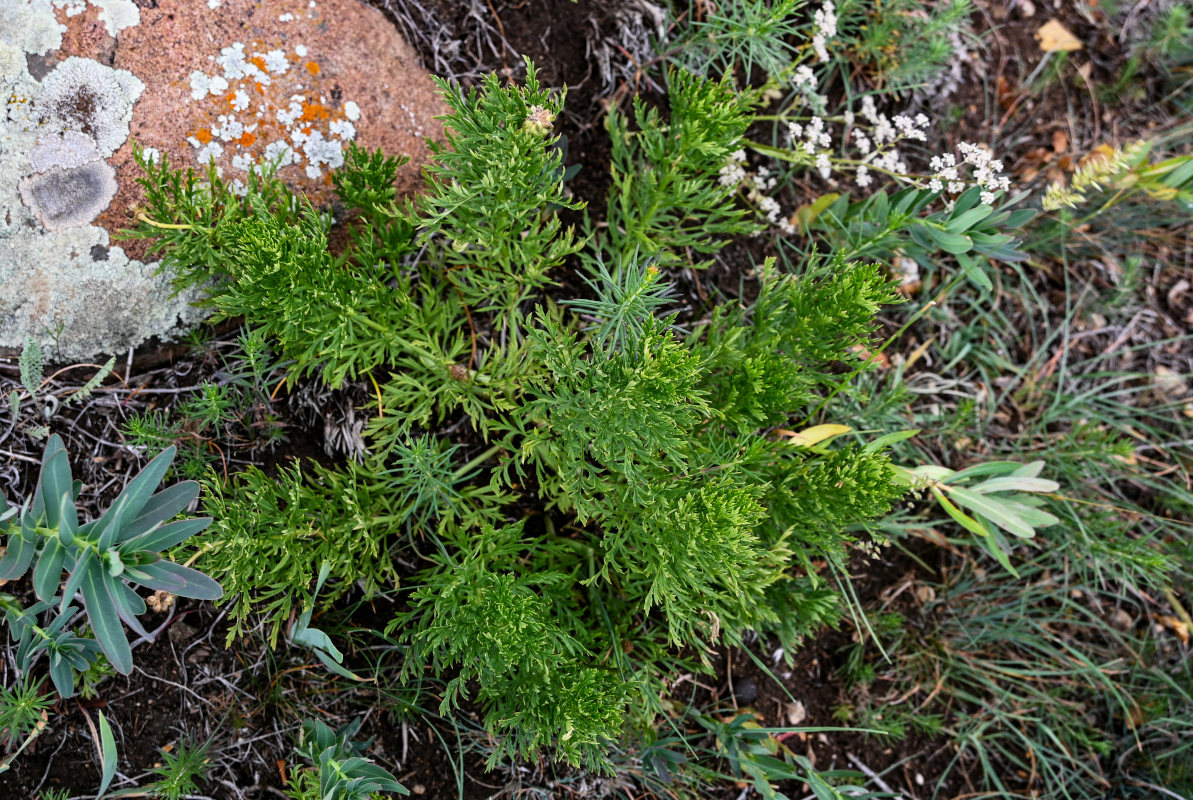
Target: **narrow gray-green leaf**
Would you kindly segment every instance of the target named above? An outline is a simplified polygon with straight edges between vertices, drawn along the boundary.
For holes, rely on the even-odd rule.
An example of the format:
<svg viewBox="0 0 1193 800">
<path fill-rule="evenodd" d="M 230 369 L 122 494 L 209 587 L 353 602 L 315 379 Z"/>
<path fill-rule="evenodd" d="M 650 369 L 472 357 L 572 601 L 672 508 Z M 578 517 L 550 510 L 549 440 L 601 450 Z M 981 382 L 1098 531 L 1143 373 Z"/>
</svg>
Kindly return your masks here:
<svg viewBox="0 0 1193 800">
<path fill-rule="evenodd" d="M 39 599 L 48 602 L 57 596 L 61 580 L 63 564 L 67 550 L 56 537 L 45 537 L 43 547 L 34 570 L 33 584 L 35 592 Z"/>
<path fill-rule="evenodd" d="M 950 501 L 940 489 L 933 487 L 931 491 L 951 518 L 960 524 L 966 529 L 975 534 L 982 537 L 988 536 L 989 532 L 978 522 L 966 514 Z"/>
<path fill-rule="evenodd" d="M 967 478 L 973 478 L 991 475 L 1000 475 L 1013 474 L 1015 470 L 1019 469 L 1023 466 L 1020 462 L 1006 461 L 993 461 L 976 464 L 956 472 L 949 478 L 949 483 L 955 483 Z"/>
<path fill-rule="evenodd" d="M 963 254 L 973 249 L 973 242 L 969 237 L 959 233 L 951 233 L 937 228 L 929 224 L 925 224 L 921 228 L 941 250 L 951 254 Z"/>
<path fill-rule="evenodd" d="M 146 611 L 144 600 L 130 587 L 121 581 L 110 586 L 113 599 L 118 613 L 123 621 L 139 636 L 149 639 L 150 635 L 138 619 L 139 615 Z"/>
<path fill-rule="evenodd" d="M 1056 492 L 1059 488 L 1058 482 L 1034 477 L 1004 476 L 989 479 L 979 484 L 969 487 L 972 491 L 984 494 L 1002 491 L 1016 491 L 1040 493 Z"/>
<path fill-rule="evenodd" d="M 1045 460 L 1038 460 L 1027 463 L 1010 474 L 1017 477 L 1022 477 L 1033 478 L 1038 477 L 1045 467 Z"/>
<path fill-rule="evenodd" d="M 950 487 L 950 492 L 957 502 L 987 518 L 996 525 L 1014 535 L 1023 538 L 1032 538 L 1035 534 L 1034 529 L 1017 515 L 1012 509 L 998 499 L 984 495 L 959 487 Z"/>
<path fill-rule="evenodd" d="M 102 762 L 101 769 L 101 784 L 96 798 L 102 798 L 110 785 L 115 775 L 117 763 L 117 750 L 115 740 L 110 726 L 102 712 L 98 711 L 99 722 L 101 758 Z"/>
<path fill-rule="evenodd" d="M 974 225 L 990 216 L 993 210 L 990 206 L 982 205 L 964 212 L 953 218 L 946 223 L 946 231 L 953 234 L 960 234 L 965 232 Z"/>
<path fill-rule="evenodd" d="M 207 528 L 212 522 L 212 518 L 197 518 L 176 521 L 136 537 L 127 540 L 121 547 L 122 552 L 139 552 L 143 551 L 158 552 L 165 551 Z"/>
<path fill-rule="evenodd" d="M 165 488 L 151 497 L 138 516 L 126 525 L 120 535 L 118 541 L 123 541 L 145 533 L 166 522 L 188 507 L 198 495 L 200 490 L 199 484 L 194 481 L 184 481 Z"/>
<path fill-rule="evenodd" d="M 80 585 L 86 611 L 97 641 L 114 668 L 122 674 L 128 675 L 132 669 L 132 657 L 131 648 L 124 632 L 120 617 L 106 582 L 118 580 L 109 577 L 105 568 L 96 560 L 92 560 L 86 566 Z"/>
<path fill-rule="evenodd" d="M 20 530 L 14 529 L 8 536 L 6 552 L 0 562 L 0 580 L 15 580 L 26 572 L 33 558 L 36 548 L 36 542 L 27 540 Z"/>
<path fill-rule="evenodd" d="M 97 547 L 100 553 L 105 553 L 113 544 L 120 533 L 126 517 L 126 512 L 130 500 L 122 494 L 108 510 L 95 524 L 94 533 L 99 535 Z"/>
<path fill-rule="evenodd" d="M 155 590 L 162 590 L 186 597 L 203 600 L 216 600 L 223 596 L 223 589 L 211 578 L 196 570 L 168 561 L 162 561 L 126 568 L 125 574 L 129 579 Z"/>
<path fill-rule="evenodd" d="M 41 492 L 49 528 L 57 528 L 62 510 L 61 498 L 71 498 L 72 482 L 66 451 L 60 449 L 47 459 L 43 467 L 41 477 Z"/>
<path fill-rule="evenodd" d="M 69 698 L 73 696 L 75 688 L 74 669 L 67 659 L 59 654 L 52 654 L 49 663 L 49 671 L 52 682 L 62 697 Z"/>
<path fill-rule="evenodd" d="M 90 548 L 85 548 L 71 572 L 63 589 L 60 609 L 64 612 L 66 608 L 73 600 L 89 563 L 95 558 L 94 551 Z"/>
<path fill-rule="evenodd" d="M 63 495 L 60 500 L 58 535 L 59 539 L 64 546 L 71 546 L 78 526 L 77 510 L 74 505 L 73 495 Z"/>
<path fill-rule="evenodd" d="M 124 513 L 126 519 L 136 519 L 143 513 L 154 492 L 165 476 L 171 465 L 176 453 L 176 448 L 171 446 L 156 457 L 135 477 L 128 483 L 121 494 L 121 498 L 127 498 L 127 506 Z"/>
</svg>

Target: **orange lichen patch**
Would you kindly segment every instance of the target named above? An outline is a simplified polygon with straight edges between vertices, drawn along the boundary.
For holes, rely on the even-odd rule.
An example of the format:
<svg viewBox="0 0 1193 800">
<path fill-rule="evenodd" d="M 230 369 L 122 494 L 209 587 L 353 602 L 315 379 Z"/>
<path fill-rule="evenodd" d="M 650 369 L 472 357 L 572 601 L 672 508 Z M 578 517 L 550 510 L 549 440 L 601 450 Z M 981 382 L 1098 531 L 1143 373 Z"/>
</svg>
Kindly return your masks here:
<svg viewBox="0 0 1193 800">
<path fill-rule="evenodd" d="M 259 69 L 264 72 L 268 72 L 264 58 L 258 55 L 255 55 L 248 60 Z"/>
<path fill-rule="evenodd" d="M 259 93 L 264 94 L 265 90 L 263 84 L 260 82 L 255 82 L 256 89 Z"/>
<path fill-rule="evenodd" d="M 320 67 L 317 63 L 312 61 L 308 61 L 305 66 L 307 71 L 313 76 L 317 76 L 320 72 Z"/>
<path fill-rule="evenodd" d="M 302 107 L 303 111 L 300 119 L 303 121 L 322 120 L 327 120 L 330 116 L 330 112 L 327 107 L 319 104 L 310 104 L 304 103 Z"/>
<path fill-rule="evenodd" d="M 237 140 L 242 147 L 248 147 L 254 144 L 256 140 L 256 135 L 252 132 L 246 132 Z"/>
<path fill-rule="evenodd" d="M 228 93 L 224 96 L 224 100 L 229 108 L 235 109 L 234 105 L 237 92 L 233 91 Z"/>
<path fill-rule="evenodd" d="M 201 129 L 194 134 L 195 138 L 203 144 L 209 143 L 212 139 L 212 135 L 210 131 L 206 129 Z"/>
</svg>

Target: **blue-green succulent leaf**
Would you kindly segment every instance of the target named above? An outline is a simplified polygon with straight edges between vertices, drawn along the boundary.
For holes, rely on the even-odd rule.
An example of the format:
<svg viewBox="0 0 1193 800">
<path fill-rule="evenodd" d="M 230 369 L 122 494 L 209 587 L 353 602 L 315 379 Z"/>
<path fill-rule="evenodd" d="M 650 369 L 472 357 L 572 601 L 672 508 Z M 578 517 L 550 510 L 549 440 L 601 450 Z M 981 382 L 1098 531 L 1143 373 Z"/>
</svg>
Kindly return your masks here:
<svg viewBox="0 0 1193 800">
<path fill-rule="evenodd" d="M 117 540 L 122 542 L 148 532 L 167 522 L 191 504 L 198 496 L 200 488 L 196 481 L 185 481 L 173 485 L 155 494 L 150 498 L 136 518 L 127 524 Z"/>
<path fill-rule="evenodd" d="M 121 674 L 129 674 L 132 669 L 132 654 L 108 583 L 118 580 L 109 577 L 105 568 L 97 559 L 88 563 L 80 584 L 86 611 L 97 641 L 114 668 Z"/>
</svg>

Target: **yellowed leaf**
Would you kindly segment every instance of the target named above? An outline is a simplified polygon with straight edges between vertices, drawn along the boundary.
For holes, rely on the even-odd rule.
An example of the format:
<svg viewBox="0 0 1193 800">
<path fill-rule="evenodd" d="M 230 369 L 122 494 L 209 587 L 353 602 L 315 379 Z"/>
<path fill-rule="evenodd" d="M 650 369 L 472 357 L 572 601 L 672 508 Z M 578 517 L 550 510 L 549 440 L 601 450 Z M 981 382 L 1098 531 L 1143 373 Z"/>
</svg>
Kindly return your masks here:
<svg viewBox="0 0 1193 800">
<path fill-rule="evenodd" d="M 1039 42 L 1040 49 L 1045 52 L 1052 52 L 1063 51 L 1068 52 L 1081 50 L 1084 45 L 1071 32 L 1055 19 L 1051 19 L 1037 30 L 1035 37 Z"/>
<path fill-rule="evenodd" d="M 1188 645 L 1190 638 L 1189 626 L 1181 620 L 1175 617 L 1162 615 L 1156 616 L 1160 624 L 1172 631 L 1179 637 L 1183 645 Z"/>
<path fill-rule="evenodd" d="M 852 427 L 836 424 L 823 424 L 808 428 L 798 432 L 782 429 L 776 431 L 781 435 L 789 437 L 796 446 L 810 447 L 828 439 L 852 431 Z"/>
<path fill-rule="evenodd" d="M 904 364 L 904 370 L 908 370 L 921 358 L 922 358 L 934 341 L 934 335 L 917 347 L 908 357 Z"/>
</svg>

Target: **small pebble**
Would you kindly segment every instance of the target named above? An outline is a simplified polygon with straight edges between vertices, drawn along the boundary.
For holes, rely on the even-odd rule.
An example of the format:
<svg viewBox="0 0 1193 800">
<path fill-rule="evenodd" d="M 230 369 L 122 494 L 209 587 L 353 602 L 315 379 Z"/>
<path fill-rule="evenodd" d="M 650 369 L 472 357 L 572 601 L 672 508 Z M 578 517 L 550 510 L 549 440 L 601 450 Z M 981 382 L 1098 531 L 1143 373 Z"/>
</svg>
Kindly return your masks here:
<svg viewBox="0 0 1193 800">
<path fill-rule="evenodd" d="M 749 678 L 743 678 L 735 681 L 733 688 L 733 693 L 738 703 L 747 705 L 753 702 L 757 699 L 758 693 L 757 685 L 753 679 Z"/>
</svg>

